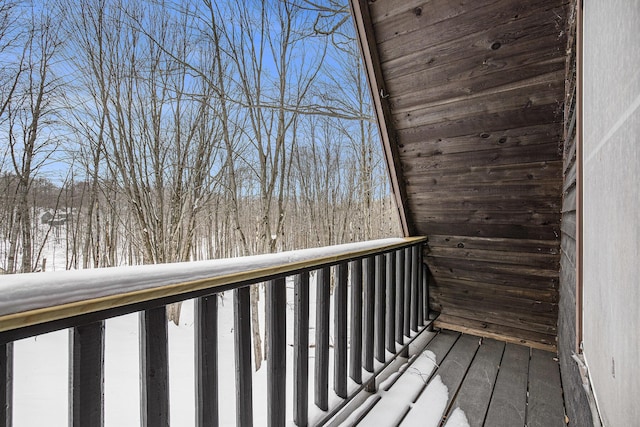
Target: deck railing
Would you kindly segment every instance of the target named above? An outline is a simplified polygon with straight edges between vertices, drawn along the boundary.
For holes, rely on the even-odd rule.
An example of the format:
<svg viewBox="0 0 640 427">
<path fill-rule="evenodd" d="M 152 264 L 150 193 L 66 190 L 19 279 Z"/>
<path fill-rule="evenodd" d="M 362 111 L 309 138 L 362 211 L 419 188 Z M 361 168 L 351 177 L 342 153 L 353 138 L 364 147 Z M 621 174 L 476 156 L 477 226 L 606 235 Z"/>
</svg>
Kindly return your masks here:
<svg viewBox="0 0 640 427">
<path fill-rule="evenodd" d="M 169 426 L 168 351 L 166 304 L 195 298 L 195 418 L 197 426 L 215 426 L 219 424 L 218 389 L 218 293 L 233 290 L 234 312 L 234 347 L 236 394 L 236 425 L 253 425 L 250 299 L 250 285 L 265 283 L 267 386 L 268 425 L 285 425 L 289 409 L 295 425 L 325 424 L 360 390 L 376 390 L 375 377 L 387 364 L 406 351 L 409 342 L 423 326 L 427 315 L 427 289 L 421 260 L 424 237 L 382 240 L 258 256 L 187 263 L 3 276 L 0 287 L 0 426 L 12 425 L 12 341 L 70 327 L 69 376 L 69 426 L 102 426 L 104 422 L 104 361 L 105 319 L 129 313 L 140 312 L 141 425 L 150 427 Z M 293 366 L 286 367 L 286 280 L 294 281 L 294 321 Z M 314 388 L 309 391 L 309 329 L 310 279 L 313 275 L 316 281 L 315 309 Z M 333 392 L 340 398 L 330 406 L 330 327 L 333 331 Z M 285 401 L 287 368 L 293 377 L 293 403 Z M 309 392 L 321 415 L 309 418 Z M 330 326 L 330 306 L 335 314 Z"/>
</svg>

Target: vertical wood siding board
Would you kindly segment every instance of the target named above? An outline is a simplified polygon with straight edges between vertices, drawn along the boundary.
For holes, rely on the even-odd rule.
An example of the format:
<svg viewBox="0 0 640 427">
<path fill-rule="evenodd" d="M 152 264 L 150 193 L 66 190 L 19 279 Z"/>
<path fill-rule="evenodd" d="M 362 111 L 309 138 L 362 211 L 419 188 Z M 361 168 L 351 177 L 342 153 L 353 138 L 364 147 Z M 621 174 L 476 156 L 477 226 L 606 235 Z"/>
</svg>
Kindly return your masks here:
<svg viewBox="0 0 640 427">
<path fill-rule="evenodd" d="M 375 330 L 374 334 L 375 340 L 375 347 L 374 351 L 376 360 L 383 363 L 385 362 L 385 323 L 386 287 L 385 280 L 386 276 L 385 271 L 385 265 L 384 254 L 375 256 Z"/>
<path fill-rule="evenodd" d="M 0 389 L 0 427 L 11 427 L 12 423 L 13 391 L 13 341 L 5 344 L 0 345 L 0 379 L 2 382 L 2 386 Z"/>
<path fill-rule="evenodd" d="M 395 282 L 396 276 L 395 261 L 395 252 L 390 252 L 385 255 L 386 269 L 386 277 L 385 281 L 386 289 L 386 329 L 385 333 L 386 341 L 386 350 L 394 354 L 396 351 L 395 343 L 396 331 L 396 289 Z"/>
<path fill-rule="evenodd" d="M 411 272 L 412 270 L 411 266 L 412 258 L 411 247 L 404 248 L 404 307 L 403 332 L 406 337 L 410 337 L 411 295 L 411 280 L 412 276 Z"/>
<path fill-rule="evenodd" d="M 166 308 L 164 306 L 140 312 L 140 330 L 141 390 L 142 405 L 141 410 L 141 426 L 146 427 L 169 427 L 168 358 L 168 328 L 166 312 Z"/>
<path fill-rule="evenodd" d="M 316 337 L 315 360 L 315 403 L 320 409 L 324 411 L 328 410 L 328 383 L 329 361 L 329 323 L 330 301 L 330 267 L 323 267 L 317 271 L 316 294 Z"/>
<path fill-rule="evenodd" d="M 285 277 L 267 281 L 266 288 L 266 316 L 267 344 L 266 349 L 267 371 L 268 426 L 283 426 L 286 422 L 286 286 Z"/>
<path fill-rule="evenodd" d="M 405 295 L 404 290 L 405 252 L 403 248 L 396 251 L 396 274 L 394 287 L 396 291 L 396 320 L 395 339 L 398 344 L 403 345 L 404 343 L 404 301 Z"/>
<path fill-rule="evenodd" d="M 253 425 L 252 386 L 251 343 L 250 302 L 250 287 L 245 287 L 234 290 L 234 339 L 236 386 L 236 425 L 249 427 Z"/>
<path fill-rule="evenodd" d="M 196 361 L 195 365 L 196 398 L 195 402 L 196 412 L 196 425 L 200 427 L 219 426 L 218 355 L 218 294 L 199 298 L 194 301 L 195 327 L 195 355 Z"/>
<path fill-rule="evenodd" d="M 69 414 L 69 425 L 74 427 L 91 426 L 104 426 L 104 321 L 94 323 L 80 326 L 69 329 L 70 339 L 69 344 L 70 348 L 69 355 L 70 380 L 69 399 L 70 403 Z"/>
<path fill-rule="evenodd" d="M 375 298 L 375 261 L 374 256 L 370 256 L 364 259 L 363 268 L 363 297 L 364 301 L 363 306 L 363 360 L 362 360 L 364 369 L 369 372 L 373 372 L 374 368 L 374 320 Z"/>
<path fill-rule="evenodd" d="M 334 390 L 337 395 L 342 398 L 347 398 L 347 292 L 348 270 L 348 264 L 344 262 L 339 264 L 335 268 L 336 276 L 334 292 L 335 303 L 334 310 Z"/>
<path fill-rule="evenodd" d="M 359 385 L 362 381 L 362 314 L 362 304 L 363 300 L 362 289 L 363 285 L 362 264 L 362 260 L 351 261 L 351 325 L 350 329 L 351 333 L 350 342 L 350 378 Z"/>
<path fill-rule="evenodd" d="M 411 314 L 410 318 L 411 322 L 410 326 L 411 330 L 418 332 L 418 307 L 419 303 L 418 282 L 418 245 L 411 246 Z"/>
<path fill-rule="evenodd" d="M 294 291 L 295 295 L 294 308 L 294 397 L 294 421 L 297 426 L 306 426 L 308 421 L 308 367 L 309 363 L 308 359 L 309 347 L 309 272 L 304 272 L 294 276 Z"/>
</svg>

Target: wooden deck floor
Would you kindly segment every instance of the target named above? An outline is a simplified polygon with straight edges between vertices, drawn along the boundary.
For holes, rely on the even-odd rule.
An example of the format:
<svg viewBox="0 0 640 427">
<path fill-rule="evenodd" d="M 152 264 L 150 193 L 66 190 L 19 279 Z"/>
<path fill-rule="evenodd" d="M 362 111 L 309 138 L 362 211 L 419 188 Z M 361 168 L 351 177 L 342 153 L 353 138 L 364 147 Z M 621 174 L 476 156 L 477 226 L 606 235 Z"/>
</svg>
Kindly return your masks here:
<svg viewBox="0 0 640 427">
<path fill-rule="evenodd" d="M 377 393 L 366 401 L 363 410 L 347 424 L 365 426 L 459 426 L 463 411 L 470 427 L 513 427 L 517 426 L 544 427 L 565 426 L 564 404 L 557 359 L 555 354 L 522 346 L 450 331 L 442 330 L 431 338 L 425 349 L 406 365 L 400 375 L 392 376 L 380 385 Z"/>
</svg>

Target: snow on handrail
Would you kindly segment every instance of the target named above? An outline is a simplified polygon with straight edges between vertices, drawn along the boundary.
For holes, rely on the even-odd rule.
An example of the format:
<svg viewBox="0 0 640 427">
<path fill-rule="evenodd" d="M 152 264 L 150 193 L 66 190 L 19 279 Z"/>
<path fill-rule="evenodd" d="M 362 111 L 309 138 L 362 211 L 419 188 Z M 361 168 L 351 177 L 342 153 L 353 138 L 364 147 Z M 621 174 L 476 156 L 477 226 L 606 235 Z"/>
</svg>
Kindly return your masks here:
<svg viewBox="0 0 640 427">
<path fill-rule="evenodd" d="M 218 287 L 280 274 L 284 274 L 394 249 L 426 241 L 425 237 L 394 238 L 253 256 L 190 262 L 104 268 L 42 273 L 34 273 L 0 276 L 0 332 L 95 312 Z"/>
</svg>

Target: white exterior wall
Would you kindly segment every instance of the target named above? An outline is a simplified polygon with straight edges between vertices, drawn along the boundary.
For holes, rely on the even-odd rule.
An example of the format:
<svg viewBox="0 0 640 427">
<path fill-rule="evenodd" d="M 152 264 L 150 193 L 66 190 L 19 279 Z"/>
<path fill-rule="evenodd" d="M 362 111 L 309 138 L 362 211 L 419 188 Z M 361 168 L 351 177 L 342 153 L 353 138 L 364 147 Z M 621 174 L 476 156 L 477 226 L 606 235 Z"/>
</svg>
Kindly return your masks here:
<svg viewBox="0 0 640 427">
<path fill-rule="evenodd" d="M 633 0 L 584 0 L 584 105 L 583 148 L 584 176 L 584 350 L 603 423 L 609 427 L 638 425 L 640 418 L 640 240 L 640 2 Z"/>
</svg>

